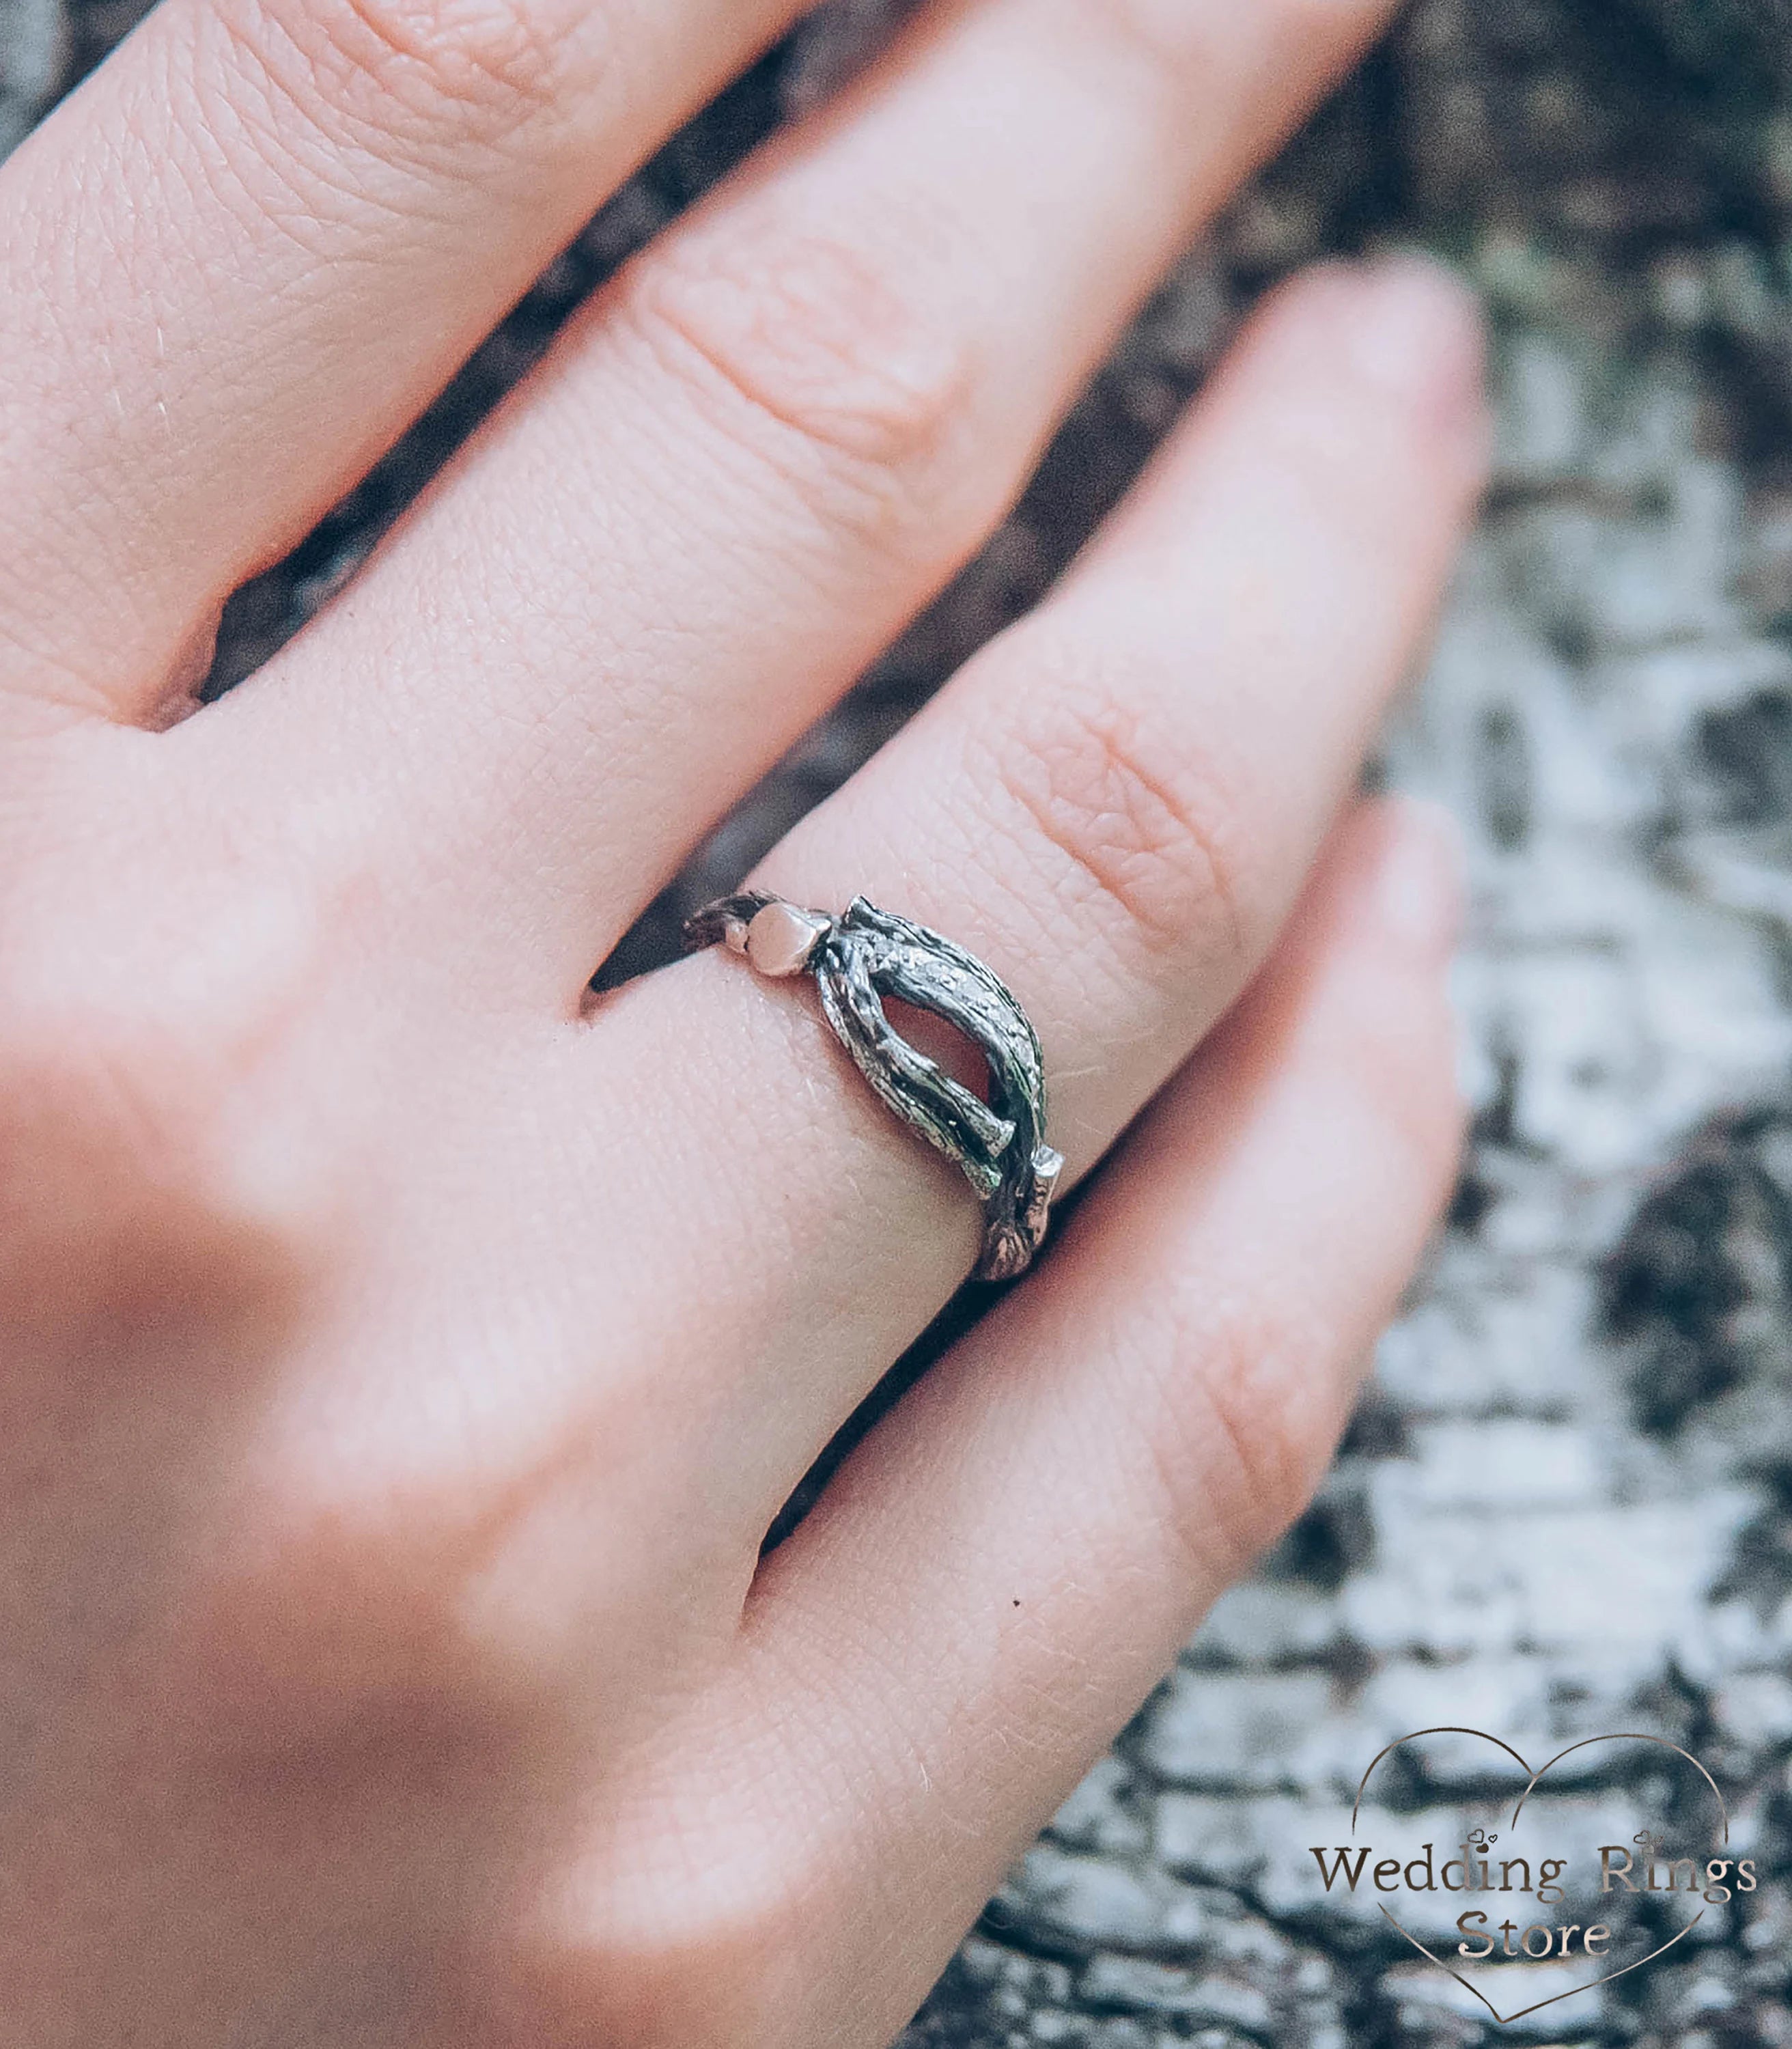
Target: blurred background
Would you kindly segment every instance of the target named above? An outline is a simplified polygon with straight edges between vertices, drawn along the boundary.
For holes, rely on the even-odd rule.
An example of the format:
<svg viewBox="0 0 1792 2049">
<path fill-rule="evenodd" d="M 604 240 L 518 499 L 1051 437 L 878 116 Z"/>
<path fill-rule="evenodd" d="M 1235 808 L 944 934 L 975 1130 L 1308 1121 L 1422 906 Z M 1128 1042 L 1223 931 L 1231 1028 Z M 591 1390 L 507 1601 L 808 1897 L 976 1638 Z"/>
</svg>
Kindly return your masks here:
<svg viewBox="0 0 1792 2049">
<path fill-rule="evenodd" d="M 733 881 L 792 818 L 845 777 L 976 646 L 1038 597 L 1196 387 L 1250 299 L 1286 270 L 1332 251 L 1418 243 L 1455 262 L 1483 294 L 1495 332 L 1500 446 L 1495 485 L 1430 666 L 1388 736 L 1377 776 L 1447 800 L 1471 842 L 1474 911 L 1460 977 L 1475 1134 L 1448 1229 L 1396 1330 L 1323 1497 L 1256 1577 L 1226 1598 L 1171 1676 L 993 1904 L 905 2040 L 908 2047 L 1375 2049 L 1502 2042 L 1739 2049 L 1792 2044 L 1792 17 L 1784 0 L 1425 0 L 1177 270 L 1071 418 L 1014 516 L 980 560 L 724 830 L 606 971 L 632 973 L 670 954 L 681 910 Z M 1384 1742 L 1437 1721 L 1488 1728 L 1538 1760 L 1581 1736 L 1641 1728 L 1685 1744 L 1716 1773 L 1731 1804 L 1732 1853 L 1759 1860 L 1760 1890 L 1716 1907 L 1659 1963 L 1502 2028 L 1368 1909 L 1324 1895 L 1306 1845 L 1342 1841 L 1357 1778 Z M 839 0 L 739 83 L 605 209 L 367 484 L 228 610 L 212 688 L 246 675 L 350 575 L 380 531 L 594 285 L 775 125 L 822 98 L 907 10 L 899 0 Z M 142 0 L 0 0 L 0 150 L 129 29 Z M 1539 1794 L 1538 1841 L 1549 1811 L 1689 1827 L 1687 1783 L 1612 1745 L 1567 1759 Z M 1440 1751 L 1377 1780 L 1405 1837 L 1458 1842 L 1487 1762 Z"/>
</svg>

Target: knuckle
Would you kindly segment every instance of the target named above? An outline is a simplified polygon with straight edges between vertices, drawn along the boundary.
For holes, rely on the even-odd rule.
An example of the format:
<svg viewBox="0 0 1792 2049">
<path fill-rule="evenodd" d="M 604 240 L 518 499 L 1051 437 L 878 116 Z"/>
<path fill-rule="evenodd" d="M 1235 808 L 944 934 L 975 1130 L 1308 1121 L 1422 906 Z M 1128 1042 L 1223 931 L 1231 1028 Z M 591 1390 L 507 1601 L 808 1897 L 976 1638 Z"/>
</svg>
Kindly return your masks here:
<svg viewBox="0 0 1792 2049">
<path fill-rule="evenodd" d="M 308 1154 L 288 1144 L 274 1091 L 257 1084 L 286 1044 L 305 961 L 290 941 L 290 905 L 239 906 L 239 917 L 208 917 L 192 904 L 149 912 L 134 890 L 123 890 L 106 914 L 68 919 L 65 905 L 8 919 L 0 1007 L 0 1300 L 6 1316 L 68 1338 L 95 1317 L 153 1333 L 172 1315 L 212 1318 L 247 1309 L 270 1285 L 293 1283 L 313 1222 Z"/>
<path fill-rule="evenodd" d="M 641 259 L 624 283 L 621 306 L 662 362 L 700 396 L 723 431 L 828 496 L 830 513 L 916 523 L 968 387 L 966 347 L 916 309 L 892 280 L 892 269 L 828 232 L 774 221 L 760 234 L 733 223 L 694 230 Z"/>
<path fill-rule="evenodd" d="M 1183 745 L 1160 744 L 1143 714 L 1127 700 L 1123 681 L 1094 675 L 1083 663 L 1072 680 L 1010 694 L 985 729 L 978 766 L 1016 815 L 1016 828 L 1051 872 L 1053 902 L 1063 902 L 1066 888 L 1093 905 L 1126 948 L 1180 955 L 1192 947 L 1216 947 L 1229 957 L 1243 955 L 1239 836 L 1216 774 Z"/>
<path fill-rule="evenodd" d="M 1383 1010 L 1379 1028 L 1364 1028 L 1356 1044 L 1374 1129 L 1382 1134 L 1393 1157 L 1395 1174 L 1434 1197 L 1453 1172 L 1463 1145 L 1466 1114 L 1458 1068 L 1456 1023 L 1446 991 L 1434 985 L 1417 993 L 1394 1020 Z"/>
<path fill-rule="evenodd" d="M 1212 10 L 1188 6 L 1184 0 L 1071 0 L 1100 34 L 1137 56 L 1152 75 L 1180 83 L 1211 72 L 1215 53 L 1217 17 Z"/>
<path fill-rule="evenodd" d="M 707 1860 L 675 1894 L 666 1895 L 655 1937 L 634 1951 L 639 1988 L 671 2040 L 717 2039 L 740 2043 L 769 2043 L 785 2038 L 780 2021 L 789 2019 L 789 1960 L 805 1950 L 818 1922 L 826 1890 L 814 1882 L 800 1842 L 780 1834 L 764 1833 L 753 1846 L 731 1841 L 717 1855 L 713 1840 L 707 1847 Z M 726 2012 L 727 2025 L 713 2033 L 718 2005 Z"/>
<path fill-rule="evenodd" d="M 270 1771 L 325 1794 L 354 1795 L 430 1755 L 446 1779 L 529 1720 L 527 1689 L 464 1625 L 460 1608 L 468 1568 L 462 1549 L 441 1530 L 398 1529 L 395 1519 L 317 1504 L 309 1517 L 282 1480 L 255 1470 L 251 1461 L 232 1500 L 232 1526 L 189 1586 L 179 1619 L 178 1662 L 207 1705 L 220 1770 L 249 1787 Z"/>
<path fill-rule="evenodd" d="M 392 1364 L 414 1356 L 418 1332 L 411 1324 L 360 1356 L 356 1388 L 325 1375 L 265 1408 L 234 1466 L 229 1526 L 208 1549 L 185 1615 L 185 1663 L 203 1674 L 224 1752 L 243 1783 L 252 1783 L 275 1757 L 300 1761 L 308 1782 L 326 1794 L 366 1791 L 368 1768 L 398 1772 L 433 1758 L 445 1783 L 565 1736 L 567 1714 L 589 1709 L 593 1678 L 581 1647 L 597 1630 L 616 1648 L 623 1678 L 605 1701 L 608 1726 L 625 1744 L 654 1693 L 636 1693 L 643 1631 L 659 1656 L 663 1615 L 640 1611 L 638 1562 L 617 1555 L 574 1581 L 541 1577 L 542 1549 L 591 1513 L 589 1441 L 634 1425 L 623 1401 L 607 1399 L 575 1423 L 562 1412 L 531 1418 L 516 1433 L 467 1429 L 465 1417 L 431 1416 L 413 1387 L 391 1407 Z M 471 1377 L 489 1366 L 434 1336 L 430 1351 L 437 1371 Z"/>
<path fill-rule="evenodd" d="M 1303 1511 L 1319 1483 L 1332 1449 L 1337 1425 L 1328 1404 L 1316 1398 L 1289 1399 L 1291 1391 L 1324 1385 L 1320 1362 L 1330 1364 L 1331 1333 L 1302 1324 L 1287 1310 L 1271 1314 L 1247 1303 L 1208 1303 L 1180 1316 L 1165 1349 L 1164 1421 L 1153 1437 L 1165 1523 L 1180 1556 L 1202 1577 L 1219 1570 L 1226 1581 L 1247 1569 Z"/>
<path fill-rule="evenodd" d="M 282 103 L 296 105 L 332 144 L 351 140 L 378 156 L 430 159 L 439 151 L 481 145 L 499 147 L 564 103 L 569 93 L 567 26 L 558 0 L 232 0 L 226 29 Z"/>
<path fill-rule="evenodd" d="M 741 1749 L 709 1750 L 706 1730 L 679 1720 L 677 1745 L 663 1742 L 643 1754 L 642 1768 L 620 1775 L 608 1807 L 616 1819 L 580 1846 L 576 1870 L 549 1879 L 527 1915 L 516 1971 L 503 1973 L 503 2008 L 527 2020 L 516 2039 L 597 2045 L 628 2042 L 730 2043 L 741 2049 L 810 2039 L 802 2025 L 818 1979 L 818 1937 L 838 1922 L 832 1908 L 842 1893 L 841 1868 L 825 1868 L 810 1833 L 771 1819 L 745 1791 Z M 684 1783 L 669 1784 L 665 1761 L 674 1753 L 684 1760 Z M 694 1735 L 697 1754 L 714 1761 L 710 1769 L 691 1769 Z M 802 1811 L 805 1789 L 790 1787 L 791 1811 Z"/>
<path fill-rule="evenodd" d="M 1363 0 L 1281 0 L 1268 9 L 1241 11 L 1190 6 L 1185 0 L 1067 0 L 1098 36 L 1137 60 L 1139 69 L 1184 97 L 1199 88 L 1211 95 L 1216 78 L 1237 74 L 1241 56 L 1274 64 L 1292 56 L 1309 67 L 1316 50 L 1336 46 L 1353 29 L 1361 34 L 1374 9 Z"/>
<path fill-rule="evenodd" d="M 1461 1150 L 1466 1114 L 1460 1071 L 1457 1017 L 1448 980 L 1432 962 L 1423 959 L 1385 961 L 1379 974 L 1362 975 L 1331 1008 L 1329 1056 L 1347 1080 L 1334 1094 L 1340 1125 L 1355 1136 L 1351 1154 L 1356 1181 L 1393 1217 L 1413 1218 L 1440 1203 Z"/>
</svg>

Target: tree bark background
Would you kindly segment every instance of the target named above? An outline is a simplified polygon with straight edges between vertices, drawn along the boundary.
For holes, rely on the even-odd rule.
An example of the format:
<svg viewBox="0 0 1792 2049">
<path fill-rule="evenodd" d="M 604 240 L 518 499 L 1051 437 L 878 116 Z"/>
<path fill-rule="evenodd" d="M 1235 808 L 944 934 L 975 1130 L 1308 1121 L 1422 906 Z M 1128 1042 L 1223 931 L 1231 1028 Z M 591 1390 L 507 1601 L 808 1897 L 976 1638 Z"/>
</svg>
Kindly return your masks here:
<svg viewBox="0 0 1792 2049">
<path fill-rule="evenodd" d="M 1175 274 L 1071 418 L 1014 517 L 975 565 L 712 842 L 611 964 L 619 975 L 668 955 L 682 913 L 728 886 L 791 818 L 845 777 L 972 649 L 1038 596 L 1200 381 L 1246 304 L 1277 276 L 1325 252 L 1414 242 L 1453 259 L 1480 287 L 1495 328 L 1499 473 L 1429 673 L 1389 733 L 1378 773 L 1448 801 L 1471 839 L 1474 913 L 1460 977 L 1476 1130 L 1451 1225 L 1398 1326 L 1322 1499 L 1254 1580 L 1234 1591 L 989 1911 L 906 2039 L 909 2049 L 1059 2044 L 1074 2049 L 1567 2043 L 1734 2049 L 1792 2038 L 1792 24 L 1782 0 L 1424 0 Z M 1718 1773 L 1762 1888 L 1714 1910 L 1659 1964 L 1503 2028 L 1362 1908 L 1323 1894 L 1305 1845 L 1332 1841 L 1362 1767 L 1385 1741 L 1436 1721 L 1485 1726 L 1537 1758 L 1588 1735 L 1642 1728 L 1685 1744 Z M 904 10 L 892 0 L 840 0 L 732 89 L 598 216 L 402 445 L 290 559 L 231 603 L 212 687 L 246 675 L 342 583 L 382 530 L 591 287 L 779 120 L 818 99 Z M 0 150 L 132 24 L 138 0 L 0 0 Z M 1561 1790 L 1634 1819 L 1673 1795 L 1603 1753 L 1561 1775 Z M 1400 1797 L 1453 1844 L 1473 1788 L 1446 1763 L 1406 1771 Z"/>
</svg>

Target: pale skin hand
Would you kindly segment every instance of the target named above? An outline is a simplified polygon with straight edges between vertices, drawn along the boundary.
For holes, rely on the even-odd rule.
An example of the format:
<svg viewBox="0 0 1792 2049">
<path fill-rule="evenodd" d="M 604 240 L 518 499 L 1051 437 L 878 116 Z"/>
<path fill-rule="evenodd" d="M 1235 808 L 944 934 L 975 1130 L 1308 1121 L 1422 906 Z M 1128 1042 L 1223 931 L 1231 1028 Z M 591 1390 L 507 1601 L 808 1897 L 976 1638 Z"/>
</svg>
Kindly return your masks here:
<svg viewBox="0 0 1792 2049">
<path fill-rule="evenodd" d="M 900 2027 L 1003 1870 L 1141 1698 L 1214 1596 L 1308 1496 L 1449 1180 L 1458 1131 L 1444 978 L 1454 889 L 1436 824 L 1412 807 L 1351 805 L 1359 755 L 1422 640 L 1483 459 L 1477 331 L 1455 289 L 1413 265 L 1326 270 L 1282 292 L 1085 562 L 768 861 L 760 882 L 825 906 L 860 891 L 958 937 L 1010 980 L 1046 1045 L 1055 1139 L 1081 1176 L 1131 1130 L 1047 1261 L 865 1441 L 806 1525 L 761 1567 L 760 1538 L 808 1462 L 970 1267 L 979 1220 L 962 1183 L 885 1118 L 805 997 L 711 954 L 586 1006 L 589 975 L 687 849 L 977 544 L 1153 274 L 1379 25 L 1376 0 L 970 0 L 934 8 L 848 100 L 772 150 L 606 292 L 344 596 L 267 671 L 218 707 L 179 718 L 221 599 L 348 485 L 607 190 L 794 12 L 791 0 L 169 0 L 0 174 L 0 2035 L 33 2044 L 877 2047 Z"/>
</svg>

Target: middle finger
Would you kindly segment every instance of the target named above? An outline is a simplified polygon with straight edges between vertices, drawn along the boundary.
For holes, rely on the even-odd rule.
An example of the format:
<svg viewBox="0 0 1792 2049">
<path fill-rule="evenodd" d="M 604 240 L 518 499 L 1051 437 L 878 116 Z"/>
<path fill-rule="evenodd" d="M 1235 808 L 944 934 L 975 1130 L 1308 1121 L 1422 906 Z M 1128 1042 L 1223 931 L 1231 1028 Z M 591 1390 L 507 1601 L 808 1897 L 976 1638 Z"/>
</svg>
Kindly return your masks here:
<svg viewBox="0 0 1792 2049">
<path fill-rule="evenodd" d="M 618 282 L 338 606 L 250 690 L 178 735 L 211 790 L 239 783 L 243 761 L 278 760 L 288 790 L 360 782 L 380 838 L 411 850 L 391 902 L 410 947 L 512 977 L 528 1000 L 573 1006 L 590 973 L 709 821 L 773 761 L 979 542 L 1011 498 L 1063 406 L 1180 240 L 1326 84 L 1386 11 L 1380 0 L 966 0 L 929 13 L 890 60 L 840 107 L 771 154 Z"/>
</svg>

